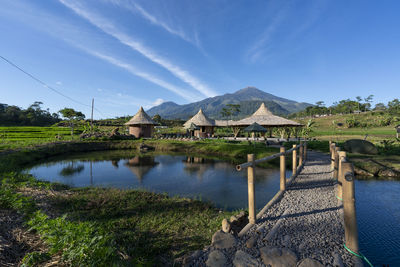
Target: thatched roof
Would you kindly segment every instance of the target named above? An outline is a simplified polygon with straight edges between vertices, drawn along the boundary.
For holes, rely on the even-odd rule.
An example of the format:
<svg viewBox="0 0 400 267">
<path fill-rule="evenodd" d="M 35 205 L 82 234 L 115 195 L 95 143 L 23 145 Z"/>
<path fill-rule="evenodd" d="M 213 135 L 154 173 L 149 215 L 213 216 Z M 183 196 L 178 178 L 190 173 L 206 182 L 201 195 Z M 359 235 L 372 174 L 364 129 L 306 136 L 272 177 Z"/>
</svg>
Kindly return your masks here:
<svg viewBox="0 0 400 267">
<path fill-rule="evenodd" d="M 200 128 L 196 125 L 193 123 L 192 122 L 188 128 L 188 130 L 194 131 L 195 130 L 199 130 Z"/>
<path fill-rule="evenodd" d="M 244 129 L 245 132 L 267 132 L 267 129 L 266 129 L 258 124 L 259 123 L 254 122 L 254 123 Z"/>
<path fill-rule="evenodd" d="M 185 122 L 184 126 L 185 128 L 189 128 L 191 124 L 192 123 L 193 123 L 197 126 L 215 126 L 215 121 L 211 119 L 209 119 L 203 112 L 201 108 L 196 115 L 195 115 L 190 119 L 186 122 Z"/>
<path fill-rule="evenodd" d="M 264 103 L 262 103 L 259 109 L 249 117 L 243 119 L 238 121 L 234 121 L 231 125 L 239 126 L 243 126 L 250 125 L 256 122 L 258 124 L 265 127 L 266 126 L 301 126 L 301 124 L 281 117 L 274 115 L 265 107 Z"/>
<path fill-rule="evenodd" d="M 156 124 L 150 117 L 143 109 L 141 106 L 139 110 L 125 125 L 136 125 L 145 124 L 149 124 L 153 125 Z"/>
</svg>

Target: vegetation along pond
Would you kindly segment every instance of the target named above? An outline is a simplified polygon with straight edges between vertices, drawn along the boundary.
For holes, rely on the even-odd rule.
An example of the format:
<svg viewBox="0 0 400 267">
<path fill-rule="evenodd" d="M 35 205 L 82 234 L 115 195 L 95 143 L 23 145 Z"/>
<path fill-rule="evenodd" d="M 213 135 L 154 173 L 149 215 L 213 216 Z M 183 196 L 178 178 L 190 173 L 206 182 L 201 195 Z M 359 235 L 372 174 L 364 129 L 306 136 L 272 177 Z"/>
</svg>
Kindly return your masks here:
<svg viewBox="0 0 400 267">
<path fill-rule="evenodd" d="M 247 170 L 237 172 L 234 164 L 218 159 L 206 158 L 199 156 L 156 154 L 144 154 L 140 155 L 125 151 L 102 151 L 89 153 L 75 154 L 61 158 L 55 157 L 31 167 L 28 171 L 39 178 L 53 182 L 58 182 L 75 187 L 95 186 L 102 187 L 111 187 L 125 189 L 144 189 L 152 192 L 165 193 L 169 195 L 194 198 L 213 203 L 216 207 L 228 210 L 247 208 L 248 201 L 247 196 Z M 279 168 L 255 168 L 256 180 L 255 184 L 257 208 L 261 209 L 279 190 Z M 288 170 L 287 177 L 292 174 Z"/>
</svg>

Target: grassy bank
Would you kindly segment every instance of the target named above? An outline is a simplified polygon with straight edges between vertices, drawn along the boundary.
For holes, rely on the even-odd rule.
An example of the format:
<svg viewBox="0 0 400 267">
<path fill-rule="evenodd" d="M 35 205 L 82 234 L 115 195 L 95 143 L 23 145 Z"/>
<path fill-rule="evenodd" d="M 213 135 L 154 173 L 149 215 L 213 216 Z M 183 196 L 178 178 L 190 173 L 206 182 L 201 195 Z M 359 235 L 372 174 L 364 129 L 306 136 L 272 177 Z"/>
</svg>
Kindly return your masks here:
<svg viewBox="0 0 400 267">
<path fill-rule="evenodd" d="M 33 176 L 14 173 L 2 174 L 0 189 L 0 209 L 13 209 L 24 217 L 28 227 L 40 235 L 47 245 L 47 250 L 34 251 L 24 256 L 24 262 L 32 265 L 56 260 L 64 264 L 75 266 L 124 266 L 139 265 L 152 266 L 156 265 L 161 266 L 172 262 L 174 258 L 182 256 L 191 251 L 202 248 L 210 242 L 212 234 L 218 229 L 223 218 L 230 217 L 233 213 L 216 210 L 212 205 L 199 201 L 134 190 L 123 190 L 92 188 L 70 189 L 60 185 L 37 181 Z"/>
<path fill-rule="evenodd" d="M 64 155 L 68 153 L 104 150 L 115 150 L 120 149 L 137 150 L 143 140 L 128 141 L 81 141 L 50 143 L 43 145 L 25 148 L 0 154 L 0 209 L 11 209 L 23 217 L 28 227 L 37 234 L 46 242 L 46 249 L 38 251 L 30 251 L 23 260 L 27 265 L 42 264 L 54 262 L 75 266 L 130 266 L 134 265 L 153 266 L 164 266 L 194 250 L 200 249 L 209 244 L 213 233 L 219 229 L 223 218 L 228 218 L 235 213 L 217 210 L 211 204 L 185 198 L 169 197 L 167 195 L 141 191 L 93 188 L 82 188 L 76 189 L 40 181 L 29 175 L 13 172 L 24 166 L 50 157 Z M 247 153 L 255 153 L 257 158 L 263 157 L 278 152 L 276 148 L 267 148 L 262 144 L 251 145 L 247 142 L 231 142 L 220 140 L 210 140 L 190 142 L 167 140 L 145 140 L 146 144 L 154 147 L 156 152 L 198 153 L 228 159 L 232 162 L 240 163 L 246 161 Z"/>
</svg>

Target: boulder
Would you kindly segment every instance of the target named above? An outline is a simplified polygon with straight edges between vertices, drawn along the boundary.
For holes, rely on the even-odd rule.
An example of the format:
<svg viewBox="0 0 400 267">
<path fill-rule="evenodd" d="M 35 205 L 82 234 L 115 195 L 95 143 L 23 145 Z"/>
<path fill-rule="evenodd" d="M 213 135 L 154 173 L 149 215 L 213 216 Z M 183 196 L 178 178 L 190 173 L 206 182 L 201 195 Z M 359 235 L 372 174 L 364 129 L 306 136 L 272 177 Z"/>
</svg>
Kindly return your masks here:
<svg viewBox="0 0 400 267">
<path fill-rule="evenodd" d="M 238 250 L 235 254 L 233 261 L 233 265 L 236 267 L 255 267 L 260 266 L 259 262 L 253 257 L 250 255 L 241 250 Z"/>
<path fill-rule="evenodd" d="M 250 237 L 246 242 L 246 247 L 249 248 L 253 248 L 255 245 L 257 241 L 257 238 L 254 236 Z"/>
<path fill-rule="evenodd" d="M 212 237 L 212 245 L 217 248 L 220 249 L 227 249 L 232 247 L 236 245 L 237 241 L 235 237 L 231 234 L 230 233 L 226 233 L 220 230 L 221 231 L 217 231 Z"/>
<path fill-rule="evenodd" d="M 350 139 L 352 140 L 348 140 L 344 143 L 344 147 L 345 151 L 352 153 L 369 154 L 378 154 L 378 150 L 375 146 L 375 145 L 368 141 L 360 139 Z"/>
<path fill-rule="evenodd" d="M 272 267 L 291 267 L 291 266 L 295 267 L 297 263 L 297 255 L 292 251 L 288 249 L 284 248 L 281 249 L 276 247 L 264 247 L 260 249 L 260 254 L 263 262 L 266 266 L 270 265 Z"/>
<path fill-rule="evenodd" d="M 227 219 L 223 219 L 222 224 L 222 231 L 226 232 L 224 233 L 229 233 L 231 229 L 231 225 L 228 221 Z"/>
<path fill-rule="evenodd" d="M 324 265 L 317 261 L 313 259 L 307 258 L 302 260 L 298 263 L 297 267 L 324 267 Z"/>
<path fill-rule="evenodd" d="M 225 256 L 222 252 L 218 250 L 213 250 L 215 251 L 210 252 L 208 256 L 208 258 L 206 262 L 206 266 L 211 267 L 222 267 L 226 265 L 227 261 L 226 257 Z"/>
</svg>

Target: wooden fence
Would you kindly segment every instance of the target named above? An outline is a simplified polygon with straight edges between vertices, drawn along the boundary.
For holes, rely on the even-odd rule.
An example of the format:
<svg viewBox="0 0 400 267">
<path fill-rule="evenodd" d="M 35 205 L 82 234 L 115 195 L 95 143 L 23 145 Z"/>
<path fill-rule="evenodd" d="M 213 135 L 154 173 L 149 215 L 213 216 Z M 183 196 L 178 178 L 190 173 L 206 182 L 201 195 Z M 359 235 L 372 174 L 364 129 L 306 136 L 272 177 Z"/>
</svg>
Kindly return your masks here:
<svg viewBox="0 0 400 267">
<path fill-rule="evenodd" d="M 347 156 L 345 151 L 340 151 L 340 147 L 337 147 L 335 143 L 330 142 L 331 166 L 332 171 L 333 169 L 333 178 L 337 180 L 337 189 L 336 196 L 343 204 L 344 219 L 345 237 L 345 246 L 354 253 L 359 254 L 358 232 L 357 225 L 356 216 L 355 197 L 354 174 L 354 165 L 347 160 Z"/>
<path fill-rule="evenodd" d="M 249 224 L 245 226 L 239 234 L 239 236 L 243 235 L 251 226 L 255 224 L 257 219 L 261 217 L 264 212 L 277 201 L 278 201 L 285 191 L 288 184 L 290 184 L 300 171 L 303 166 L 307 156 L 307 143 L 301 141 L 299 145 L 294 144 L 292 148 L 286 151 L 284 146 L 280 146 L 280 152 L 270 156 L 255 160 L 254 158 L 254 154 L 248 154 L 247 158 L 248 160 L 246 163 L 240 164 L 236 166 L 237 171 L 240 171 L 247 167 L 248 177 L 248 194 L 249 220 Z M 256 210 L 255 187 L 254 183 L 255 177 L 255 166 L 260 163 L 268 161 L 280 157 L 280 190 L 275 195 L 264 207 L 256 216 Z M 286 155 L 290 155 L 288 154 L 292 153 L 292 175 L 288 181 L 286 178 Z"/>
</svg>

